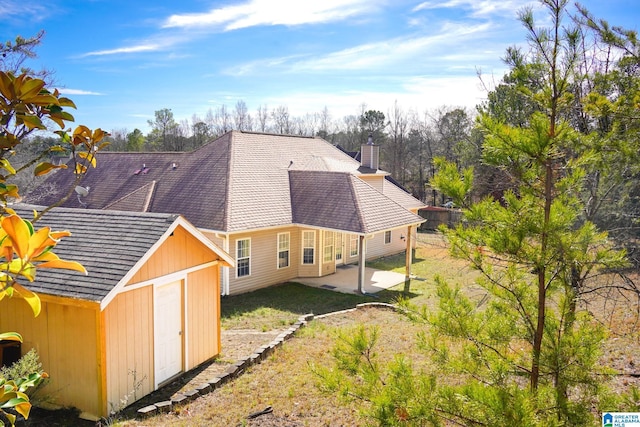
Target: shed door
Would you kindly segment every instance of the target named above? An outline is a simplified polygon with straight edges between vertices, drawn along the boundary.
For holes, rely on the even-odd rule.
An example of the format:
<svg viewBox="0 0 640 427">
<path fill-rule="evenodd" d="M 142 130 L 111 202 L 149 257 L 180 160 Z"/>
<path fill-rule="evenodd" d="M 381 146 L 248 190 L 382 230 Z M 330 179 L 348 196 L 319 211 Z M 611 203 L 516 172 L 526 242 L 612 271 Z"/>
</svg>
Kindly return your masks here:
<svg viewBox="0 0 640 427">
<path fill-rule="evenodd" d="M 155 380 L 156 386 L 161 383 L 179 373 L 183 370 L 182 365 L 183 344 L 182 335 L 182 303 L 181 280 L 160 286 L 155 289 L 155 331 L 154 335 L 155 345 Z"/>
</svg>

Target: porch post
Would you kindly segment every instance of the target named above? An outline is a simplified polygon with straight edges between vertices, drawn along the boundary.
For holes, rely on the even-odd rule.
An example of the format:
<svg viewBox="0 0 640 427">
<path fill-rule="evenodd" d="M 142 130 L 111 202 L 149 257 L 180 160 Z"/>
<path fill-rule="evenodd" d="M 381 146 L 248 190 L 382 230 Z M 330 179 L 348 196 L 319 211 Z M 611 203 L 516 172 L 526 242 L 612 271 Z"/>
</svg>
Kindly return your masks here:
<svg viewBox="0 0 640 427">
<path fill-rule="evenodd" d="M 365 294 L 364 286 L 365 280 L 365 236 L 361 235 L 359 238 L 359 248 L 358 271 L 358 294 Z"/>
<path fill-rule="evenodd" d="M 409 292 L 410 288 L 410 282 L 412 259 L 412 228 L 413 228 L 410 224 L 407 229 L 406 246 L 405 272 L 405 280 L 404 291 L 405 293 Z"/>
</svg>

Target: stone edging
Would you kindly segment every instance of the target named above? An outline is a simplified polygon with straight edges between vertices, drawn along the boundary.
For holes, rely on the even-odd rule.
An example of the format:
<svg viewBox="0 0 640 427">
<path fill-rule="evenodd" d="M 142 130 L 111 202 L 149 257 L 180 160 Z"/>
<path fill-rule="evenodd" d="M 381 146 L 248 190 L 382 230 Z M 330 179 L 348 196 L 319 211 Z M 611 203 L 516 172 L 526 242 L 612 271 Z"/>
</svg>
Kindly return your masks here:
<svg viewBox="0 0 640 427">
<path fill-rule="evenodd" d="M 154 404 L 143 407 L 137 411 L 137 416 L 141 418 L 152 416 L 157 414 L 170 412 L 174 406 L 181 405 L 213 391 L 242 374 L 249 366 L 260 363 L 270 355 L 275 349 L 283 344 L 283 342 L 293 337 L 298 330 L 306 325 L 309 321 L 352 312 L 358 309 L 371 307 L 391 309 L 395 311 L 402 311 L 399 307 L 392 304 L 375 302 L 357 304 L 355 308 L 332 312 L 316 316 L 312 314 L 307 314 L 302 316 L 288 329 L 280 334 L 268 344 L 262 346 L 257 349 L 250 355 L 229 366 L 224 373 L 218 375 L 193 389 L 176 395 L 170 400 L 158 402 Z"/>
</svg>

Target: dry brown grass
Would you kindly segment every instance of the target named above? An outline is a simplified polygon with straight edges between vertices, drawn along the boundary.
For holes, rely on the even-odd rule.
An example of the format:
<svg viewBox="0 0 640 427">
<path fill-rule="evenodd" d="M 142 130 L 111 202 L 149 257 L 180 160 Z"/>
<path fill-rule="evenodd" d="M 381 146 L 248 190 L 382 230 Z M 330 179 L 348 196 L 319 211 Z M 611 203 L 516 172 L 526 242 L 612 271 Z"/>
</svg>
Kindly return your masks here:
<svg viewBox="0 0 640 427">
<path fill-rule="evenodd" d="M 359 408 L 366 403 L 346 403 L 333 396 L 323 394 L 316 385 L 318 378 L 310 368 L 310 364 L 331 365 L 330 349 L 334 346 L 337 329 L 363 323 L 370 326 L 379 326 L 380 334 L 377 349 L 381 358 L 386 359 L 397 353 L 411 354 L 419 326 L 412 323 L 394 312 L 373 308 L 369 308 L 346 314 L 313 321 L 294 338 L 288 341 L 264 362 L 251 368 L 244 374 L 227 385 L 180 408 L 169 414 L 157 416 L 141 421 L 128 421 L 121 424 L 131 426 L 209 426 L 263 425 L 258 418 L 251 424 L 246 419 L 247 415 L 271 405 L 274 416 L 279 420 L 272 425 L 281 425 L 285 421 L 303 426 L 360 426 L 366 424 L 366 420 L 359 416 Z"/>
</svg>

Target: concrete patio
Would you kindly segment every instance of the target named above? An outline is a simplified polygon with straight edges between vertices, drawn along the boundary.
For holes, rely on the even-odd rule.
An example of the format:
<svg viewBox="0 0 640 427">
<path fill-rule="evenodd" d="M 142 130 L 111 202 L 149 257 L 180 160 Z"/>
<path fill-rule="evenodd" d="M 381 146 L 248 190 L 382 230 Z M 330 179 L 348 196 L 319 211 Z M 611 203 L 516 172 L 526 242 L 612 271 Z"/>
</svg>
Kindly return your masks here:
<svg viewBox="0 0 640 427">
<path fill-rule="evenodd" d="M 358 271 L 359 269 L 357 265 L 345 265 L 337 268 L 335 273 L 319 278 L 298 278 L 294 281 L 309 286 L 327 289 L 345 293 L 356 293 L 358 288 Z M 405 275 L 400 273 L 378 270 L 371 268 L 365 267 L 365 280 L 364 289 L 365 293 L 376 293 L 382 290 L 404 283 L 405 279 Z"/>
</svg>

